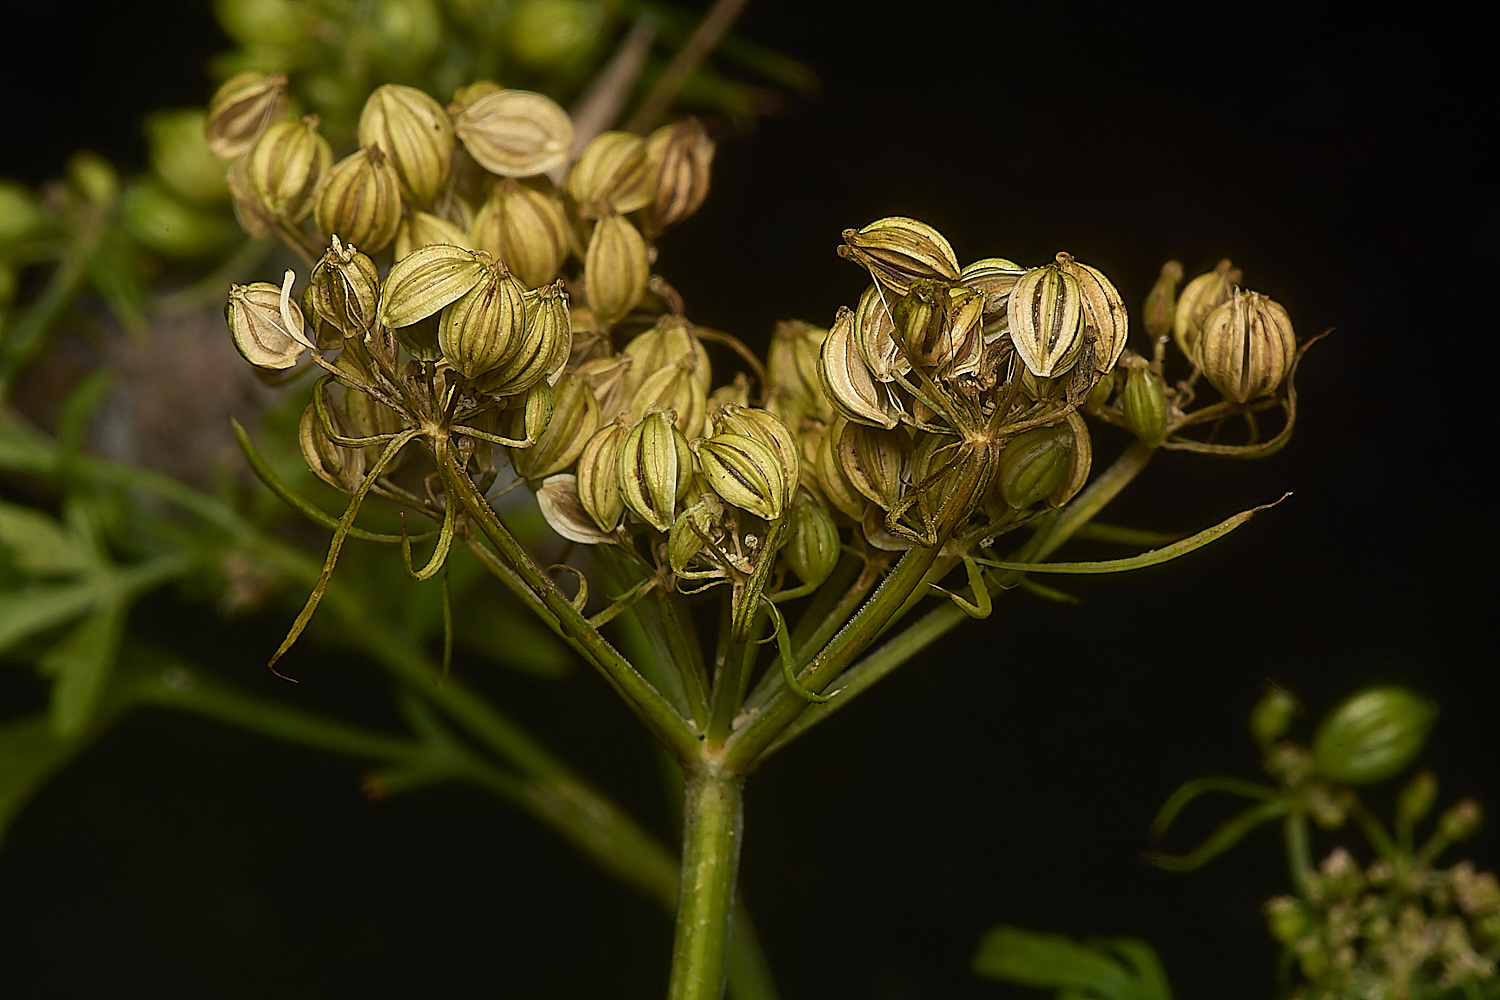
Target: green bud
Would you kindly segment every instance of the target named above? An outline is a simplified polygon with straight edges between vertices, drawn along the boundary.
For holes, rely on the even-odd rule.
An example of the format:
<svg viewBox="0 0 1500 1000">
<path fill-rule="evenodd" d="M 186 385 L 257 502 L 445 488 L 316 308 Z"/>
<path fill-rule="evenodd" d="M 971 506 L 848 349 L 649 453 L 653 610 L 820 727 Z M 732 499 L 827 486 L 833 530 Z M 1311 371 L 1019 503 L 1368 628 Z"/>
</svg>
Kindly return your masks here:
<svg viewBox="0 0 1500 1000">
<path fill-rule="evenodd" d="M 546 478 L 537 493 L 538 505 L 545 520 L 563 538 L 582 544 L 608 543 L 612 540 L 608 534 L 599 530 L 590 512 L 586 509 L 578 490 L 578 478 L 571 474 L 558 474 Z"/>
<path fill-rule="evenodd" d="M 838 467 L 857 492 L 887 512 L 896 505 L 905 489 L 907 465 L 912 451 L 911 436 L 903 429 L 887 430 L 854 423 L 846 423 L 839 436 L 834 454 Z"/>
<path fill-rule="evenodd" d="M 365 336 L 375 324 L 379 304 L 380 282 L 375 264 L 368 256 L 342 244 L 336 236 L 332 236 L 330 248 L 314 267 L 310 278 L 313 309 L 319 319 L 332 325 L 346 337 Z"/>
<path fill-rule="evenodd" d="M 1103 373 L 1112 370 L 1125 348 L 1128 337 L 1128 312 L 1117 289 L 1098 269 L 1078 262 L 1065 252 L 1056 255 L 1057 264 L 1062 271 L 1077 281 L 1082 297 L 1084 319 L 1094 346 L 1093 363 L 1096 371 Z"/>
<path fill-rule="evenodd" d="M 403 194 L 412 207 L 430 206 L 443 191 L 451 166 L 455 141 L 451 121 L 442 106 L 427 94 L 415 88 L 396 84 L 385 84 L 373 91 L 365 103 L 359 119 L 358 140 L 362 147 L 379 146 L 393 165 Z"/>
<path fill-rule="evenodd" d="M 448 220 L 432 214 L 418 210 L 408 212 L 403 215 L 395 236 L 393 249 L 394 259 L 400 261 L 416 250 L 427 246 L 446 245 L 474 249 L 474 242 L 459 226 Z"/>
<path fill-rule="evenodd" d="M 1142 443 L 1152 446 L 1160 444 L 1166 433 L 1167 423 L 1167 403 L 1161 379 L 1142 361 L 1130 367 L 1126 373 L 1124 387 L 1121 397 L 1121 405 L 1126 424 Z"/>
<path fill-rule="evenodd" d="M 1241 271 L 1233 267 L 1230 260 L 1224 258 L 1216 265 L 1215 270 L 1196 277 L 1185 286 L 1176 304 L 1173 323 L 1173 335 L 1180 350 L 1194 365 L 1198 364 L 1198 341 L 1205 318 L 1218 306 L 1230 298 L 1234 287 L 1241 279 Z"/>
<path fill-rule="evenodd" d="M 1068 477 L 1073 458 L 1074 438 L 1069 428 L 1062 424 L 1027 431 L 1008 441 L 1001 453 L 997 484 L 1001 497 L 1010 508 L 1026 509 L 1045 499 L 1062 486 Z"/>
<path fill-rule="evenodd" d="M 668 532 L 676 518 L 676 504 L 686 493 L 691 483 L 694 466 L 693 456 L 686 440 L 674 425 L 675 415 L 670 411 L 658 411 L 648 414 L 629 431 L 619 451 L 617 475 L 624 504 L 638 517 L 659 531 Z"/>
<path fill-rule="evenodd" d="M 384 282 L 379 313 L 380 322 L 391 328 L 404 327 L 435 314 L 473 289 L 490 275 L 490 257 L 453 245 L 432 245 L 416 249 L 393 265 Z"/>
<path fill-rule="evenodd" d="M 706 385 L 712 381 L 712 369 L 707 352 L 689 322 L 681 316 L 667 314 L 659 318 L 655 325 L 631 339 L 623 348 L 622 354 L 632 360 L 623 374 L 623 392 L 627 398 L 633 397 L 643 383 L 660 370 L 685 364 Z"/>
<path fill-rule="evenodd" d="M 673 523 L 668 540 L 668 560 L 674 573 L 682 574 L 688 570 L 693 560 L 706 546 L 705 538 L 711 538 L 723 514 L 723 507 L 718 497 L 710 492 L 704 492 L 697 501 L 686 508 Z"/>
<path fill-rule="evenodd" d="M 655 130 L 646 138 L 646 156 L 649 173 L 648 183 L 651 199 L 643 214 L 644 229 L 653 236 L 693 214 L 701 205 L 709 191 L 710 173 L 715 145 L 696 118 L 687 118 Z"/>
<path fill-rule="evenodd" d="M 286 90 L 287 78 L 283 75 L 248 71 L 233 76 L 218 88 L 209 102 L 204 127 L 204 136 L 212 154 L 222 159 L 230 159 L 248 152 L 270 124 L 285 115 L 289 103 Z"/>
<path fill-rule="evenodd" d="M 318 185 L 333 161 L 330 145 L 318 132 L 319 119 L 315 114 L 297 120 L 282 120 L 269 126 L 246 157 L 245 176 L 267 215 L 274 217 L 280 216 L 293 223 L 301 221 L 312 209 Z"/>
<path fill-rule="evenodd" d="M 546 173 L 566 162 L 574 137 L 573 123 L 566 112 L 552 99 L 540 94 L 521 90 L 498 90 L 479 97 L 460 109 L 454 118 L 455 134 L 478 164 L 493 174 L 510 177 L 528 177 Z"/>
<path fill-rule="evenodd" d="M 1054 263 L 1028 271 L 1017 283 L 1008 300 L 1008 318 L 1011 338 L 1017 354 L 1031 374 L 1040 378 L 1047 378 L 1067 372 L 1076 361 L 1083 344 L 1084 324 L 1084 298 L 1078 280 Z"/>
<path fill-rule="evenodd" d="M 388 158 L 377 146 L 369 146 L 357 151 L 332 166 L 329 170 L 315 200 L 315 220 L 319 231 L 330 236 L 337 235 L 346 243 L 360 248 L 370 254 L 378 253 L 392 243 L 401 219 L 400 181 Z"/>
<path fill-rule="evenodd" d="M 606 532 L 612 531 L 619 525 L 624 509 L 619 470 L 622 447 L 632 427 L 628 412 L 600 429 L 586 442 L 578 459 L 577 470 L 577 491 L 581 504 L 600 529 Z"/>
<path fill-rule="evenodd" d="M 502 266 L 491 271 L 481 282 L 442 311 L 438 332 L 439 344 L 445 358 L 465 377 L 473 379 L 500 366 L 515 356 L 527 331 L 524 289 Z"/>
<path fill-rule="evenodd" d="M 650 203 L 653 192 L 647 185 L 651 178 L 646 153 L 646 141 L 636 134 L 622 131 L 605 131 L 592 139 L 569 170 L 564 189 L 584 218 L 598 218 L 607 214 L 626 214 L 637 211 Z"/>
<path fill-rule="evenodd" d="M 114 168 L 107 160 L 92 152 L 82 151 L 71 156 L 67 168 L 67 178 L 72 189 L 87 203 L 99 208 L 106 208 L 114 204 L 120 193 L 120 179 Z"/>
<path fill-rule="evenodd" d="M 304 351 L 313 346 L 306 333 L 306 325 L 300 308 L 289 296 L 291 272 L 288 272 L 288 282 L 281 288 L 267 282 L 231 286 L 225 309 L 225 316 L 236 348 L 245 360 L 256 367 L 274 370 L 290 368 L 300 360 Z"/>
<path fill-rule="evenodd" d="M 512 461 L 518 475 L 533 481 L 551 476 L 571 466 L 578 458 L 587 442 L 598 429 L 600 411 L 591 389 L 578 375 L 569 372 L 559 380 L 553 391 L 553 413 L 550 422 L 531 448 L 512 452 Z"/>
<path fill-rule="evenodd" d="M 0 181 L 0 250 L 16 245 L 45 227 L 46 217 L 39 200 L 30 190 L 14 182 Z"/>
<path fill-rule="evenodd" d="M 890 217 L 878 220 L 859 230 L 845 230 L 842 235 L 846 244 L 838 249 L 840 255 L 867 268 L 875 279 L 899 293 L 904 293 L 912 280 L 931 279 L 958 280 L 960 270 L 951 245 L 937 230 L 917 220 L 905 217 Z"/>
<path fill-rule="evenodd" d="M 380 49 L 388 61 L 397 65 L 412 67 L 421 66 L 435 54 L 444 41 L 444 28 L 442 14 L 435 0 L 379 0 L 374 5 L 374 25 L 378 35 Z"/>
<path fill-rule="evenodd" d="M 556 279 L 568 253 L 568 229 L 562 200 L 549 180 L 543 177 L 521 181 L 506 177 L 495 183 L 489 196 L 475 214 L 472 231 L 475 245 L 496 255 L 523 283 L 536 288 Z"/>
<path fill-rule="evenodd" d="M 737 434 L 760 441 L 772 450 L 780 469 L 779 480 L 783 486 L 777 505 L 784 510 L 790 507 L 799 483 L 801 460 L 798 443 L 781 419 L 767 410 L 729 403 L 721 405 L 715 413 L 712 421 L 715 434 Z"/>
<path fill-rule="evenodd" d="M 788 521 L 787 540 L 782 552 L 789 566 L 803 584 L 813 587 L 820 586 L 832 573 L 840 558 L 841 546 L 838 529 L 831 516 L 804 492 L 798 494 L 792 505 Z"/>
<path fill-rule="evenodd" d="M 584 281 L 586 298 L 597 320 L 610 327 L 626 316 L 644 298 L 650 273 L 648 249 L 643 237 L 629 221 L 620 215 L 606 215 L 596 222 L 586 251 Z"/>
<path fill-rule="evenodd" d="M 148 144 L 151 167 L 156 176 L 179 197 L 195 205 L 212 206 L 227 202 L 229 195 L 225 182 L 225 166 L 209 149 L 204 132 L 206 117 L 202 109 L 174 109 L 154 112 L 146 118 L 144 129 Z"/>
<path fill-rule="evenodd" d="M 605 28 L 605 10 L 603 4 L 581 0 L 520 0 L 514 6 L 507 25 L 507 43 L 512 54 L 522 63 L 535 68 L 549 68 L 575 60 L 588 53 Z"/>
<path fill-rule="evenodd" d="M 1409 831 L 1411 827 L 1425 819 L 1430 812 L 1435 802 L 1438 789 L 1436 776 L 1430 771 L 1424 769 L 1413 776 L 1400 793 L 1397 806 L 1397 826 Z"/>
<path fill-rule="evenodd" d="M 799 320 L 778 322 L 774 329 L 767 357 L 767 379 L 785 401 L 788 411 L 796 415 L 796 419 L 787 421 L 793 426 L 799 419 L 812 419 L 827 423 L 833 419 L 833 408 L 822 388 L 822 381 L 818 371 L 822 346 L 829 332 Z"/>
<path fill-rule="evenodd" d="M 768 520 L 776 520 L 786 511 L 786 484 L 783 468 L 772 448 L 760 440 L 733 433 L 722 433 L 693 443 L 692 448 L 711 487 L 726 502 Z"/>
<path fill-rule="evenodd" d="M 1288 691 L 1269 685 L 1265 694 L 1257 701 L 1250 715 L 1250 730 L 1259 745 L 1269 747 L 1288 730 L 1293 716 L 1301 709 L 1296 700 Z"/>
<path fill-rule="evenodd" d="M 1216 308 L 1204 320 L 1198 347 L 1198 361 L 1206 378 L 1227 400 L 1242 403 L 1273 393 L 1289 372 L 1297 350 L 1295 334 L 1285 309 L 1273 300 L 1258 293 L 1235 289 L 1231 298 Z"/>
<path fill-rule="evenodd" d="M 1483 823 L 1483 810 L 1479 803 L 1472 799 L 1465 799 L 1446 810 L 1439 816 L 1436 835 L 1442 840 L 1450 843 L 1467 839 L 1475 835 Z"/>
<path fill-rule="evenodd" d="M 1290 946 L 1302 938 L 1312 927 L 1309 917 L 1300 900 L 1290 896 L 1279 896 L 1268 901 L 1263 908 L 1271 936 L 1284 946 Z"/>
<path fill-rule="evenodd" d="M 309 402 L 301 417 L 298 430 L 299 446 L 308 468 L 320 479 L 346 494 L 353 494 L 364 480 L 365 458 L 363 449 L 342 447 L 329 440 L 316 414 L 314 405 Z M 330 408 L 327 415 L 341 435 L 347 430 L 338 425 L 338 412 Z"/>
<path fill-rule="evenodd" d="M 567 361 L 571 350 L 572 338 L 567 296 L 562 290 L 562 281 L 525 296 L 525 332 L 514 351 L 501 359 L 495 369 L 479 382 L 480 391 L 497 396 L 511 395 L 528 390 L 539 382 L 555 380 Z"/>
<path fill-rule="evenodd" d="M 1180 261 L 1172 260 L 1164 264 L 1157 280 L 1148 294 L 1143 310 L 1144 325 L 1148 334 L 1154 341 L 1164 339 L 1172 329 L 1176 310 L 1176 290 L 1183 277 L 1183 269 Z"/>
<path fill-rule="evenodd" d="M 1314 762 L 1318 773 L 1332 780 L 1352 784 L 1370 783 L 1394 776 L 1410 765 L 1420 751 L 1436 715 L 1436 706 L 1400 686 L 1380 686 L 1359 692 L 1338 705 L 1321 723 L 1313 747 Z"/>
<path fill-rule="evenodd" d="M 636 412 L 646 412 L 653 408 L 673 411 L 676 415 L 675 423 L 679 431 L 688 436 L 697 437 L 705 433 L 708 397 L 707 385 L 694 368 L 694 358 L 687 354 L 676 364 L 669 365 L 651 374 L 640 386 L 630 400 L 630 408 Z"/>
</svg>

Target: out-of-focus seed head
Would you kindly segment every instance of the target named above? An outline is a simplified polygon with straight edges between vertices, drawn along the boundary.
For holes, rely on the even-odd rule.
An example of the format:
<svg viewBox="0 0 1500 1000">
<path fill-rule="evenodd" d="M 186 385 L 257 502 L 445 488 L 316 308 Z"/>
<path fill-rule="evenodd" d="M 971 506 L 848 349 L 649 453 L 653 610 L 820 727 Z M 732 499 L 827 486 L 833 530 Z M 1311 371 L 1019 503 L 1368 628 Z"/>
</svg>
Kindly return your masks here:
<svg viewBox="0 0 1500 1000">
<path fill-rule="evenodd" d="M 599 529 L 592 514 L 583 503 L 579 490 L 577 477 L 572 474 L 557 474 L 544 479 L 537 493 L 538 504 L 545 521 L 563 538 L 582 544 L 599 544 L 613 541 L 608 533 Z"/>
<path fill-rule="evenodd" d="M 475 243 L 463 229 L 448 220 L 424 211 L 409 211 L 402 217 L 395 236 L 393 250 L 396 261 L 403 259 L 419 248 L 442 244 L 472 249 Z"/>
<path fill-rule="evenodd" d="M 1295 697 L 1283 689 L 1275 686 L 1268 686 L 1267 691 L 1252 709 L 1250 720 L 1250 730 L 1259 745 L 1268 749 L 1289 730 L 1293 718 L 1301 709 Z"/>
<path fill-rule="evenodd" d="M 508 177 L 528 177 L 546 173 L 566 162 L 574 137 L 573 123 L 565 111 L 552 99 L 537 93 L 520 90 L 497 90 L 478 97 L 454 115 L 454 132 L 476 162 L 491 173 Z"/>
<path fill-rule="evenodd" d="M 1285 309 L 1273 300 L 1258 293 L 1235 289 L 1231 299 L 1218 306 L 1204 321 L 1198 347 L 1198 360 L 1205 377 L 1227 400 L 1242 403 L 1274 393 L 1284 380 L 1295 358 L 1297 349 L 1295 334 Z"/>
<path fill-rule="evenodd" d="M 1333 709 L 1320 725 L 1313 746 L 1314 765 L 1319 774 L 1332 780 L 1349 784 L 1364 784 L 1388 779 L 1406 769 L 1420 752 L 1437 714 L 1434 704 L 1403 687 L 1388 685 L 1365 689 L 1348 698 Z"/>
<path fill-rule="evenodd" d="M 307 335 L 305 321 L 300 307 L 275 285 L 267 282 L 257 282 L 247 285 L 232 285 L 225 309 L 226 320 L 236 348 L 245 360 L 257 367 L 272 370 L 286 369 L 296 365 L 306 350 L 313 346 Z"/>
<path fill-rule="evenodd" d="M 225 184 L 225 167 L 222 161 L 211 152 L 205 138 L 205 113 L 197 109 L 164 109 L 147 116 L 144 129 L 148 141 L 151 170 L 172 192 L 190 204 L 204 206 L 217 205 L 227 200 L 228 194 Z"/>
<path fill-rule="evenodd" d="M 823 392 L 837 411 L 847 419 L 889 429 L 899 424 L 901 413 L 887 389 L 878 382 L 855 343 L 855 314 L 846 307 L 841 307 L 821 348 L 819 371 Z"/>
<path fill-rule="evenodd" d="M 1040 378 L 1049 378 L 1067 372 L 1076 361 L 1084 341 L 1084 320 L 1083 295 L 1078 281 L 1055 263 L 1030 270 L 1018 280 L 1010 295 L 1007 308 L 1011 339 L 1017 354 L 1029 372 Z"/>
<path fill-rule="evenodd" d="M 878 220 L 859 230 L 848 229 L 842 234 L 846 244 L 839 248 L 840 255 L 867 268 L 876 280 L 899 293 L 904 293 L 913 279 L 933 279 L 958 280 L 960 270 L 956 256 L 947 240 L 933 227 L 914 219 L 897 216 Z"/>
<path fill-rule="evenodd" d="M 344 337 L 365 336 L 375 324 L 380 296 L 380 281 L 374 261 L 353 246 L 344 246 L 335 235 L 330 248 L 314 267 L 310 280 L 313 309 L 319 320 L 334 326 Z"/>
<path fill-rule="evenodd" d="M 209 148 L 214 155 L 226 159 L 240 156 L 249 150 L 267 127 L 285 114 L 289 102 L 286 91 L 287 79 L 284 75 L 248 71 L 233 76 L 218 88 L 209 102 L 204 131 Z"/>
<path fill-rule="evenodd" d="M 433 315 L 477 286 L 490 273 L 490 258 L 455 245 L 438 244 L 417 248 L 394 264 L 384 282 L 379 312 L 379 321 L 390 328 L 405 327 Z"/>
<path fill-rule="evenodd" d="M 627 315 L 644 298 L 650 274 L 650 262 L 646 243 L 639 231 L 621 215 L 608 215 L 597 220 L 586 251 L 584 281 L 588 303 L 598 321 L 610 327 Z"/>
<path fill-rule="evenodd" d="M 553 389 L 553 418 L 531 448 L 513 450 L 512 461 L 517 474 L 530 481 L 543 479 L 569 468 L 580 456 L 586 443 L 599 429 L 600 409 L 591 389 L 577 374 L 564 374 Z"/>
<path fill-rule="evenodd" d="M 578 458 L 577 471 L 577 491 L 581 503 L 596 525 L 605 532 L 611 532 L 619 525 L 624 509 L 619 470 L 619 458 L 623 444 L 633 425 L 628 411 L 612 422 L 600 428 L 585 444 Z"/>
<path fill-rule="evenodd" d="M 392 243 L 401 219 L 402 209 L 399 178 L 386 155 L 376 146 L 369 146 L 349 155 L 329 169 L 316 197 L 314 215 L 321 233 L 338 236 L 372 254 L 380 252 Z"/>
<path fill-rule="evenodd" d="M 479 100 L 492 94 L 499 93 L 505 89 L 498 83 L 492 80 L 478 80 L 455 89 L 448 111 L 451 116 L 456 115 Z"/>
<path fill-rule="evenodd" d="M 691 483 L 694 469 L 694 458 L 687 441 L 675 426 L 675 415 L 669 411 L 657 411 L 644 416 L 626 435 L 619 452 L 617 472 L 622 499 L 626 507 L 644 522 L 661 532 L 668 532 L 676 518 L 677 502 L 685 496 Z"/>
<path fill-rule="evenodd" d="M 790 567 L 805 586 L 818 587 L 831 575 L 841 555 L 841 545 L 838 528 L 829 514 L 804 491 L 797 495 L 790 510 L 786 543 L 782 553 Z"/>
<path fill-rule="evenodd" d="M 1154 341 L 1163 339 L 1172 331 L 1176 312 L 1176 290 L 1183 277 L 1183 267 L 1179 261 L 1171 260 L 1162 266 L 1159 276 L 1148 295 L 1143 310 L 1144 325 L 1148 334 Z"/>
<path fill-rule="evenodd" d="M 1142 443 L 1153 446 L 1160 444 L 1166 433 L 1167 421 L 1167 404 L 1164 388 L 1160 379 L 1143 361 L 1131 366 L 1126 373 L 1123 391 L 1121 397 L 1121 407 L 1126 424 Z"/>
<path fill-rule="evenodd" d="M 364 104 L 358 124 L 358 141 L 362 147 L 379 146 L 389 159 L 398 177 L 402 193 L 412 207 L 429 207 L 442 191 L 448 179 L 455 142 L 452 123 L 444 109 L 430 96 L 415 88 L 398 84 L 385 84 L 375 89 Z"/>
<path fill-rule="evenodd" d="M 1194 366 L 1198 364 L 1198 342 L 1204 321 L 1210 312 L 1231 298 L 1234 287 L 1241 279 L 1241 273 L 1227 258 L 1219 261 L 1214 270 L 1196 277 L 1187 283 L 1177 300 L 1173 320 L 1173 334 L 1178 347 Z"/>
<path fill-rule="evenodd" d="M 696 118 L 686 118 L 675 123 L 657 129 L 646 138 L 646 156 L 649 167 L 648 189 L 652 195 L 643 215 L 646 232 L 653 236 L 693 214 L 702 204 L 708 192 L 715 145 Z"/>
<path fill-rule="evenodd" d="M 568 254 L 568 228 L 562 201 L 550 181 L 540 178 L 523 182 L 507 178 L 495 183 L 490 194 L 475 215 L 472 232 L 475 245 L 494 254 L 528 287 L 538 287 L 555 280 Z"/>
<path fill-rule="evenodd" d="M 644 207 L 651 201 L 650 168 L 646 155 L 646 140 L 633 133 L 621 131 L 605 131 L 592 139 L 569 170 L 564 186 L 565 192 L 584 218 L 596 218 L 608 214 L 628 214 Z"/>
<path fill-rule="evenodd" d="M 469 291 L 445 308 L 440 317 L 438 336 L 443 356 L 466 378 L 474 379 L 500 366 L 516 354 L 526 333 L 525 289 L 502 268 L 497 267 Z"/>
<path fill-rule="evenodd" d="M 258 196 L 263 212 L 272 217 L 282 217 L 293 223 L 299 222 L 312 210 L 318 185 L 332 164 L 332 152 L 328 142 L 317 132 L 319 120 L 315 114 L 296 120 L 280 120 L 266 129 L 247 156 L 245 166 L 245 177 L 254 193 Z"/>
<path fill-rule="evenodd" d="M 1081 292 L 1085 324 L 1094 343 L 1093 363 L 1097 372 L 1104 373 L 1113 369 L 1124 350 L 1128 339 L 1128 312 L 1121 296 L 1113 284 L 1096 268 L 1076 261 L 1069 253 L 1059 253 L 1055 259 L 1062 272 L 1076 279 Z"/>
</svg>

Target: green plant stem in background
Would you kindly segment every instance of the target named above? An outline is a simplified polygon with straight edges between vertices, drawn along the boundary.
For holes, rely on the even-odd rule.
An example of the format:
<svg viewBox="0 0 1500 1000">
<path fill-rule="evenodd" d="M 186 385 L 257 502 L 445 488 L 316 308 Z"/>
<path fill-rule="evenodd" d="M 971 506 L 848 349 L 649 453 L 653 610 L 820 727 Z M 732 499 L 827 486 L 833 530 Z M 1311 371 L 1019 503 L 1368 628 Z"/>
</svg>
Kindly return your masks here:
<svg viewBox="0 0 1500 1000">
<path fill-rule="evenodd" d="M 730 917 L 733 907 L 743 821 L 743 777 L 717 768 L 696 768 L 688 772 L 684 798 L 684 841 L 671 978 L 668 993 L 669 1000 L 717 1000 L 723 993 L 726 972 Z"/>
</svg>

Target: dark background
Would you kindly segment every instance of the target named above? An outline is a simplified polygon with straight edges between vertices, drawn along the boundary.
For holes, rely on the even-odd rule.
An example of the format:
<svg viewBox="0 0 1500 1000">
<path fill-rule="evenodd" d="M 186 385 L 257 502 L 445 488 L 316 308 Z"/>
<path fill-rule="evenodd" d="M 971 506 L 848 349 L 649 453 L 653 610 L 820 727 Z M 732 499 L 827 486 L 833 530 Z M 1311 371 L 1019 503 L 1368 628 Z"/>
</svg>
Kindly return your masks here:
<svg viewBox="0 0 1500 1000">
<path fill-rule="evenodd" d="M 1257 762 L 1242 720 L 1268 677 L 1299 694 L 1314 720 L 1339 698 L 1375 680 L 1408 683 L 1443 706 L 1426 760 L 1442 777 L 1442 804 L 1470 794 L 1499 810 L 1490 502 L 1481 402 L 1493 396 L 1495 173 L 1485 150 L 1495 111 L 1458 17 L 1433 23 L 1407 7 L 1137 10 L 1093 18 L 1074 5 L 922 3 L 903 8 L 754 0 L 743 33 L 813 65 L 826 90 L 720 148 L 712 196 L 699 217 L 663 241 L 661 271 L 685 294 L 692 318 L 756 339 L 786 315 L 825 323 L 864 283 L 834 252 L 841 229 L 899 212 L 936 224 L 965 260 L 994 254 L 1036 264 L 1063 248 L 1110 274 L 1134 309 L 1169 256 L 1196 274 L 1229 255 L 1251 285 L 1284 302 L 1303 336 L 1338 327 L 1303 365 L 1298 436 L 1280 456 L 1251 464 L 1167 454 L 1107 515 L 1111 522 L 1191 531 L 1292 490 L 1295 496 L 1229 538 L 1178 563 L 1128 576 L 1068 582 L 1082 608 L 1008 594 L 989 623 L 969 624 L 755 775 L 749 787 L 742 883 L 785 996 L 882 1000 L 1030 995 L 973 981 L 967 965 L 981 931 L 1001 920 L 1051 932 L 1142 936 L 1158 947 L 1180 997 L 1268 998 L 1275 953 L 1257 908 L 1288 885 L 1274 827 L 1195 875 L 1162 874 L 1139 861 L 1152 812 L 1180 780 L 1217 771 L 1254 777 Z M 0 857 L 0 992 L 19 996 L 658 996 L 665 981 L 671 922 L 587 866 L 558 838 L 503 805 L 459 789 L 368 805 L 357 795 L 358 766 L 241 736 L 195 719 L 141 714 L 56 779 L 17 824 Z M 0 174 L 41 181 L 81 145 L 139 166 L 138 120 L 153 107 L 204 102 L 206 56 L 226 47 L 205 5 L 5 5 L 9 47 L 35 59 L 0 62 Z M 591 674 L 558 684 L 469 668 L 468 675 L 666 838 L 676 836 L 645 735 Z M 200 636 L 190 610 L 160 599 L 143 609 L 143 627 L 251 683 L 285 623 L 274 616 Z M 331 664 L 310 696 L 361 705 L 374 689 L 359 664 Z M 1196 806 L 1169 846 L 1183 849 L 1225 814 L 1211 801 Z M 1489 831 L 1462 850 L 1494 868 L 1500 841 Z M 1101 460 L 1123 443 L 1102 433 Z"/>
</svg>

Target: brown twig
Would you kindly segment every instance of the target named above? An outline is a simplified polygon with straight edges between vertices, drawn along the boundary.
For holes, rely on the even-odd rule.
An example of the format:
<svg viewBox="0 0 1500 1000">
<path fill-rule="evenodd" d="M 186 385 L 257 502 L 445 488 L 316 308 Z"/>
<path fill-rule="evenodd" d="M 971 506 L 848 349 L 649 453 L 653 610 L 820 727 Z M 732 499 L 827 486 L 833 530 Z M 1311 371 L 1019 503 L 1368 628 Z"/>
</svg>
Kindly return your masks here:
<svg viewBox="0 0 1500 1000">
<path fill-rule="evenodd" d="M 683 47 L 679 50 L 626 125 L 626 130 L 640 134 L 647 132 L 668 108 L 683 84 L 717 45 L 744 8 L 747 0 L 716 0 Z"/>
</svg>

